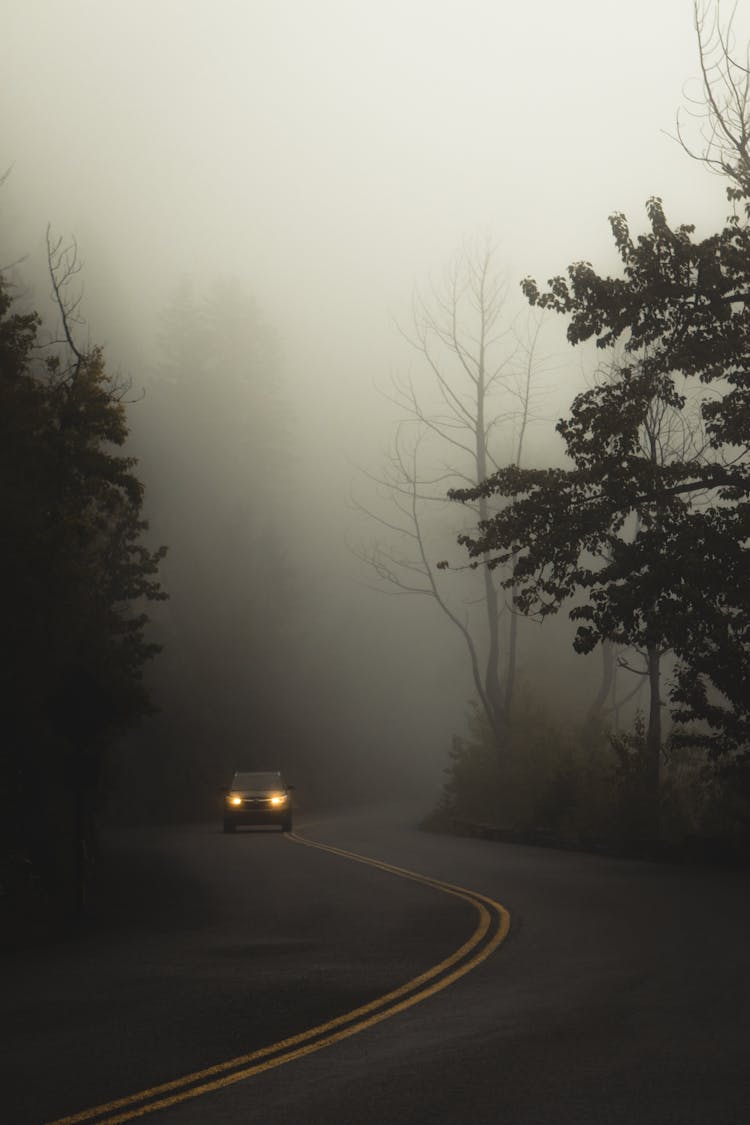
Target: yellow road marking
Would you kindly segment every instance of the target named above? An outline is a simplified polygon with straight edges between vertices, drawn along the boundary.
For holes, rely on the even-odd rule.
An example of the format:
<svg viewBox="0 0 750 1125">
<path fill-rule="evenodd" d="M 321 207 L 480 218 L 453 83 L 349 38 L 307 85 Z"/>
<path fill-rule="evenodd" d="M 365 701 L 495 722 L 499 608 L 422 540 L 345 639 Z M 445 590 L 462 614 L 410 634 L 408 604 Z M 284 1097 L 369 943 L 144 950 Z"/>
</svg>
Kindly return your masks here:
<svg viewBox="0 0 750 1125">
<path fill-rule="evenodd" d="M 511 918 L 505 907 L 484 895 L 374 859 L 288 833 L 287 838 L 295 843 L 331 853 L 422 884 L 464 900 L 474 907 L 478 916 L 477 926 L 467 941 L 449 957 L 399 987 L 368 1003 L 287 1039 L 144 1090 L 53 1121 L 48 1125 L 76 1125 L 98 1119 L 96 1125 L 117 1125 L 226 1087 L 323 1049 L 363 1031 L 419 1003 L 445 988 L 486 960 L 508 936 Z"/>
</svg>

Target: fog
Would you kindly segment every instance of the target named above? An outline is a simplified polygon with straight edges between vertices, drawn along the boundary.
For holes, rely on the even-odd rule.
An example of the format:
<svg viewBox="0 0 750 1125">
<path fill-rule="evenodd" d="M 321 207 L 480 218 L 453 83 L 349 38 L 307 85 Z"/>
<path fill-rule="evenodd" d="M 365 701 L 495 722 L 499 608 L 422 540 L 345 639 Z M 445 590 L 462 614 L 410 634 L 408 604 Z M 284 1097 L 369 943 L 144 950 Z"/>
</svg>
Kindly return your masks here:
<svg viewBox="0 0 750 1125">
<path fill-rule="evenodd" d="M 110 367 L 132 381 L 130 416 L 153 541 L 170 546 L 163 577 L 172 600 L 153 615 L 165 649 L 151 673 L 162 713 L 132 739 L 140 765 L 169 748 L 165 773 L 177 766 L 181 745 L 206 746 L 207 764 L 186 785 L 209 784 L 230 762 L 264 768 L 288 763 L 311 791 L 387 792 L 401 785 L 437 792 L 452 733 L 463 731 L 474 690 L 460 639 L 426 598 L 386 597 L 355 555 L 367 533 L 355 499 L 375 503 L 365 481 L 383 465 L 399 413 L 386 392 L 394 375 L 421 377 L 418 359 L 396 327 L 408 326 L 414 287 L 425 293 L 462 247 L 490 238 L 507 285 L 509 322 L 522 310 L 518 282 L 528 274 L 543 281 L 579 258 L 616 269 L 606 216 L 619 209 L 640 229 L 648 196 L 662 195 L 670 221 L 709 227 L 725 215 L 723 185 L 685 155 L 673 137 L 676 112 L 696 85 L 697 65 L 691 0 L 527 0 L 526 4 L 484 0 L 316 0 L 157 0 L 5 0 L 0 54 L 3 113 L 0 168 L 12 168 L 1 195 L 3 263 L 17 261 L 35 304 L 45 310 L 44 229 L 78 241 L 87 335 L 104 347 Z M 231 402 L 220 400 L 212 422 L 205 387 L 192 398 L 166 375 L 165 317 L 182 284 L 201 307 L 224 285 L 218 305 L 244 307 L 253 387 L 247 397 L 247 447 Z M 575 685 L 582 707 L 594 689 L 569 649 L 565 627 L 529 625 L 521 640 L 521 684 L 558 706 Z M 544 345 L 551 361 L 528 447 L 529 464 L 559 456 L 552 426 L 590 374 L 590 359 L 565 350 L 563 325 L 551 325 Z M 253 446 L 243 461 L 227 452 Z"/>
</svg>

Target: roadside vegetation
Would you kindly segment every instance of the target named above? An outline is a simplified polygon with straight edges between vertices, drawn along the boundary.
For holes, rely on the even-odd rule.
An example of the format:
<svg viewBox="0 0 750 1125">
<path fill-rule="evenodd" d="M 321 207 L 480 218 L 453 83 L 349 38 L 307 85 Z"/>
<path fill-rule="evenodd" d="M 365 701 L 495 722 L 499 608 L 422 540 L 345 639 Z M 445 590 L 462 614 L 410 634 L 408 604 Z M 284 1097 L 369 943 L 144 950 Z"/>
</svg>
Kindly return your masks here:
<svg viewBox="0 0 750 1125">
<path fill-rule="evenodd" d="M 555 429 L 566 450 L 564 466 L 525 468 L 511 462 L 475 485 L 451 490 L 453 500 L 486 509 L 476 526 L 459 537 L 475 569 L 494 575 L 519 615 L 542 621 L 563 611 L 574 625 L 573 647 L 578 654 L 601 653 L 643 680 L 645 700 L 629 727 L 615 727 L 594 710 L 585 720 L 546 716 L 538 698 L 526 708 L 517 700 L 507 734 L 499 738 L 477 722 L 472 737 L 455 743 L 437 823 L 481 822 L 579 843 L 591 841 L 652 850 L 702 839 L 724 853 L 750 855 L 750 314 L 750 68 L 737 57 L 731 25 L 721 26 L 719 7 L 694 7 L 703 90 L 700 139 L 693 145 L 678 119 L 678 138 L 689 155 L 725 178 L 729 214 L 722 228 L 700 239 L 691 225 L 670 226 L 661 198 L 647 201 L 648 229 L 634 236 L 624 214 L 609 219 L 621 269 L 617 276 L 600 275 L 589 262 L 578 261 L 543 287 L 528 277 L 521 286 L 530 306 L 566 317 L 570 346 L 594 342 L 602 357 L 591 388 L 578 395 Z"/>
<path fill-rule="evenodd" d="M 750 786 L 745 764 L 709 760 L 698 746 L 679 745 L 666 740 L 662 748 L 659 799 L 659 825 L 656 831 L 650 814 L 644 718 L 638 713 L 630 729 L 616 731 L 603 724 L 592 739 L 592 729 L 582 730 L 578 718 L 522 704 L 513 719 L 514 743 L 501 761 L 481 715 L 474 715 L 469 736 L 453 740 L 441 799 L 423 823 L 429 829 L 517 842 L 608 852 L 641 857 L 740 862 L 750 861 Z"/>
<path fill-rule="evenodd" d="M 0 911 L 6 923 L 24 901 L 57 918 L 76 914 L 83 905 L 87 868 L 95 849 L 95 823 L 104 754 L 114 737 L 141 720 L 152 709 L 142 672 L 159 648 L 148 638 L 146 606 L 165 597 L 158 576 L 164 549 L 144 546 L 143 491 L 134 460 L 122 451 L 128 432 L 126 409 L 127 385 L 107 372 L 102 350 L 78 341 L 77 250 L 47 236 L 49 276 L 57 317 L 56 323 L 45 323 L 8 272 L 0 274 L 0 508 L 3 514 L 0 572 L 4 597 L 3 735 L 0 762 Z"/>
</svg>

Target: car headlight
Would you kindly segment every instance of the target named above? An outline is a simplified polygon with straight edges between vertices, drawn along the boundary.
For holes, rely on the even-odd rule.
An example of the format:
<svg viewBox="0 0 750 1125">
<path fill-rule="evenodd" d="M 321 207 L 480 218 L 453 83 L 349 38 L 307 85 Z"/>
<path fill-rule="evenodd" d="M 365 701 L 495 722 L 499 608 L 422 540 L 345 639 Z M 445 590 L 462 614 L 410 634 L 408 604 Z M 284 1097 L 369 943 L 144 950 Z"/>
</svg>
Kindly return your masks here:
<svg viewBox="0 0 750 1125">
<path fill-rule="evenodd" d="M 287 800 L 287 796 L 282 794 L 276 794 L 271 796 L 270 801 L 273 806 L 279 806 L 285 804 Z"/>
<path fill-rule="evenodd" d="M 242 803 L 242 798 L 239 796 L 234 794 L 230 794 L 227 799 L 229 804 L 233 806 L 240 806 Z"/>
</svg>

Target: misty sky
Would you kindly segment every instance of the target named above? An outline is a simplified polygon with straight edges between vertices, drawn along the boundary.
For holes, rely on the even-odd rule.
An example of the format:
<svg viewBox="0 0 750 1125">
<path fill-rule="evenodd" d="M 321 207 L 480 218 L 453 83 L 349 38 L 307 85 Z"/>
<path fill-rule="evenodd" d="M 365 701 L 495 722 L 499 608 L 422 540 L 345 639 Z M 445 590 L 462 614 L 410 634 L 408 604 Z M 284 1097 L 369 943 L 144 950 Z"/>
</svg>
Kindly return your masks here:
<svg viewBox="0 0 750 1125">
<path fill-rule="evenodd" d="M 615 267 L 607 216 L 620 209 L 642 230 L 646 198 L 661 194 L 671 221 L 715 225 L 726 213 L 723 186 L 668 138 L 686 91 L 699 91 L 692 0 L 199 0 L 3 0 L 0 40 L 0 168 L 13 168 L 2 194 L 3 254 L 38 254 L 46 225 L 79 239 L 93 334 L 118 365 L 147 361 L 165 301 L 183 275 L 205 288 L 218 277 L 236 277 L 248 286 L 279 333 L 306 454 L 334 501 L 315 512 L 324 533 L 344 545 L 350 460 L 376 457 L 390 437 L 380 425 L 376 387 L 409 361 L 392 319 L 408 319 L 411 289 L 437 274 L 463 242 L 489 236 L 497 242 L 512 292 L 526 273 L 543 280 L 583 257 L 600 268 Z"/>
<path fill-rule="evenodd" d="M 697 73 L 691 0 L 525 0 L 378 0 L 45 0 L 4 0 L 2 37 L 3 165 L 14 164 L 14 193 L 22 198 L 31 229 L 47 224 L 100 240 L 125 275 L 137 270 L 170 287 L 176 275 L 220 272 L 252 277 L 270 302 L 306 332 L 341 324 L 343 313 L 374 326 L 401 309 L 414 281 L 439 267 L 463 240 L 489 232 L 501 242 L 511 276 L 549 275 L 575 257 L 601 257 L 609 248 L 606 216 L 619 208 L 639 219 L 648 194 L 663 194 L 669 213 L 682 220 L 721 207 L 721 191 L 667 139 L 686 82 Z"/>
</svg>

